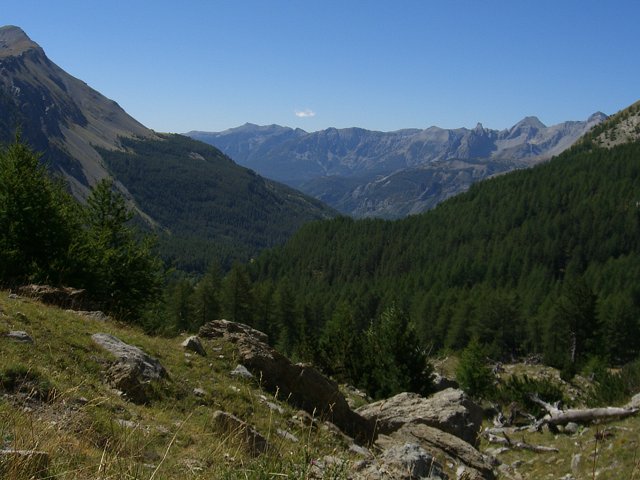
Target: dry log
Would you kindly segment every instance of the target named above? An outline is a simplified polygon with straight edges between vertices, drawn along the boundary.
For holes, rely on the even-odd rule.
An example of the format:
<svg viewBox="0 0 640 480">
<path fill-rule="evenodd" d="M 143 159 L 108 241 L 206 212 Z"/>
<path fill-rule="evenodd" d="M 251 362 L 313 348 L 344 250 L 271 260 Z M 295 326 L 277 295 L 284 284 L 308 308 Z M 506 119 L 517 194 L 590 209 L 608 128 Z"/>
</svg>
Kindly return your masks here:
<svg viewBox="0 0 640 480">
<path fill-rule="evenodd" d="M 546 424 L 552 426 L 565 425 L 570 422 L 581 424 L 594 422 L 595 421 L 620 419 L 635 415 L 640 411 L 638 408 L 608 407 L 585 409 L 575 409 L 561 410 L 555 406 L 543 401 L 536 396 L 531 396 L 532 400 L 547 410 L 548 414 L 540 421 L 538 426 Z"/>
<path fill-rule="evenodd" d="M 539 445 L 533 445 L 525 442 L 515 441 L 511 440 L 508 436 L 501 437 L 494 435 L 490 433 L 485 433 L 485 438 L 491 443 L 497 444 L 504 445 L 509 448 L 514 449 L 533 451 L 539 453 L 556 452 L 560 451 L 554 447 L 550 447 Z"/>
</svg>

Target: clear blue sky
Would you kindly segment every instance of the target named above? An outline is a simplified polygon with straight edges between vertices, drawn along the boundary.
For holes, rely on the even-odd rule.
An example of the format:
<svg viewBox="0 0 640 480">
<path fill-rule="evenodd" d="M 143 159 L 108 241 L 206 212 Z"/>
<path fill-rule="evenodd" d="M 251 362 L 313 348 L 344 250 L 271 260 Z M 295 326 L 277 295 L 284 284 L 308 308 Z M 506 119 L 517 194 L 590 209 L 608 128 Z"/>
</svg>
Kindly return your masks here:
<svg viewBox="0 0 640 480">
<path fill-rule="evenodd" d="M 221 130 L 247 123 L 286 125 L 312 131 L 332 126 L 390 130 L 412 127 L 473 127 L 478 121 L 491 128 L 507 128 L 526 115 L 536 115 L 547 125 L 566 120 L 580 120 L 599 110 L 610 114 L 640 99 L 640 0 L 444 0 L 348 1 L 280 0 L 82 1 L 22 0 L 4 3 L 0 10 L 1 23 L 20 26 L 59 66 L 117 102 L 142 123 L 158 131 Z"/>
</svg>

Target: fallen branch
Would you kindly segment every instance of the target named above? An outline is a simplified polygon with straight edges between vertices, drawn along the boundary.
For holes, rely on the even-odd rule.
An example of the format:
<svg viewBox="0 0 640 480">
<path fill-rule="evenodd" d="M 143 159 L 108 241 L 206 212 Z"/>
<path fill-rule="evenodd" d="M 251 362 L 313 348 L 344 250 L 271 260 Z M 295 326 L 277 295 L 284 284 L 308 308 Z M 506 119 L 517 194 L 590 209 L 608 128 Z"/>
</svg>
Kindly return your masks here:
<svg viewBox="0 0 640 480">
<path fill-rule="evenodd" d="M 553 426 L 564 425 L 571 422 L 580 424 L 603 420 L 609 420 L 620 419 L 635 415 L 640 411 L 638 408 L 608 407 L 585 409 L 575 409 L 561 410 L 555 406 L 543 401 L 536 396 L 531 396 L 532 401 L 542 406 L 548 413 L 542 420 L 538 422 L 538 426 L 545 424 Z"/>
<path fill-rule="evenodd" d="M 490 443 L 503 445 L 511 449 L 525 450 L 532 451 L 538 453 L 558 452 L 559 450 L 554 447 L 550 447 L 539 445 L 533 445 L 525 442 L 515 441 L 506 436 L 502 437 L 497 436 L 490 433 L 485 433 L 485 437 Z"/>
</svg>

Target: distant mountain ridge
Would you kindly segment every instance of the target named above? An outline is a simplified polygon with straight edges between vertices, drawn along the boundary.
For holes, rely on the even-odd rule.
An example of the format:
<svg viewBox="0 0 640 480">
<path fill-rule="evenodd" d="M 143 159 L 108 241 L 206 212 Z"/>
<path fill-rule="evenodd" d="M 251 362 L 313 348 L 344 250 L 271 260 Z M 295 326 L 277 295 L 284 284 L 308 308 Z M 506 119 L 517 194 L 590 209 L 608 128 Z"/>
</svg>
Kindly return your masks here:
<svg viewBox="0 0 640 480">
<path fill-rule="evenodd" d="M 500 130 L 486 129 L 480 123 L 474 128 L 443 129 L 435 126 L 425 129 L 407 129 L 390 132 L 371 131 L 359 128 L 337 129 L 333 128 L 311 133 L 278 125 L 260 126 L 248 123 L 242 126 L 219 132 L 191 131 L 187 135 L 215 146 L 240 163 L 267 177 L 288 183 L 350 215 L 395 218 L 426 210 L 448 197 L 464 190 L 473 182 L 494 174 L 530 166 L 562 152 L 593 127 L 609 117 L 598 111 L 584 121 L 570 121 L 547 127 L 536 117 L 527 117 L 508 129 Z"/>
<path fill-rule="evenodd" d="M 246 260 L 263 249 L 283 242 L 305 222 L 335 216 L 336 212 L 316 200 L 279 183 L 266 179 L 235 163 L 216 148 L 183 136 L 157 134 L 130 116 L 116 103 L 67 73 L 47 58 L 46 53 L 17 26 L 0 27 L 0 142 L 11 142 L 18 129 L 23 140 L 42 154 L 43 161 L 52 172 L 62 175 L 77 198 L 84 198 L 93 184 L 110 175 L 147 226 L 160 234 L 160 248 L 164 258 L 180 268 L 192 271 L 204 271 L 211 260 L 218 259 L 226 266 L 235 260 Z"/>
</svg>

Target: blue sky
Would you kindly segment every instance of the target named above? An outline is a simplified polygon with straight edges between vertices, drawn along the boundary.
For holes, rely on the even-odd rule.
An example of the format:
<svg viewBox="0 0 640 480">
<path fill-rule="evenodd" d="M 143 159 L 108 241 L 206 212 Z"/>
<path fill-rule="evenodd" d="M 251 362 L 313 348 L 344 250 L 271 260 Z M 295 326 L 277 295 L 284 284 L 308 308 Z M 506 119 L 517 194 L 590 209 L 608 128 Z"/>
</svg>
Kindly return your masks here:
<svg viewBox="0 0 640 480">
<path fill-rule="evenodd" d="M 332 126 L 340 128 L 354 126 L 383 131 L 436 125 L 448 128 L 473 127 L 478 121 L 491 128 L 506 128 L 528 115 L 535 115 L 548 125 L 567 120 L 580 120 L 599 110 L 610 114 L 640 99 L 640 36 L 638 32 L 640 0 L 548 0 L 334 1 L 227 0 L 71 1 L 23 0 L 5 3 L 0 11 L 1 23 L 20 26 L 59 66 L 115 101 L 137 119 L 157 131 L 221 130 L 250 122 L 260 124 L 276 123 L 312 131 Z"/>
</svg>

